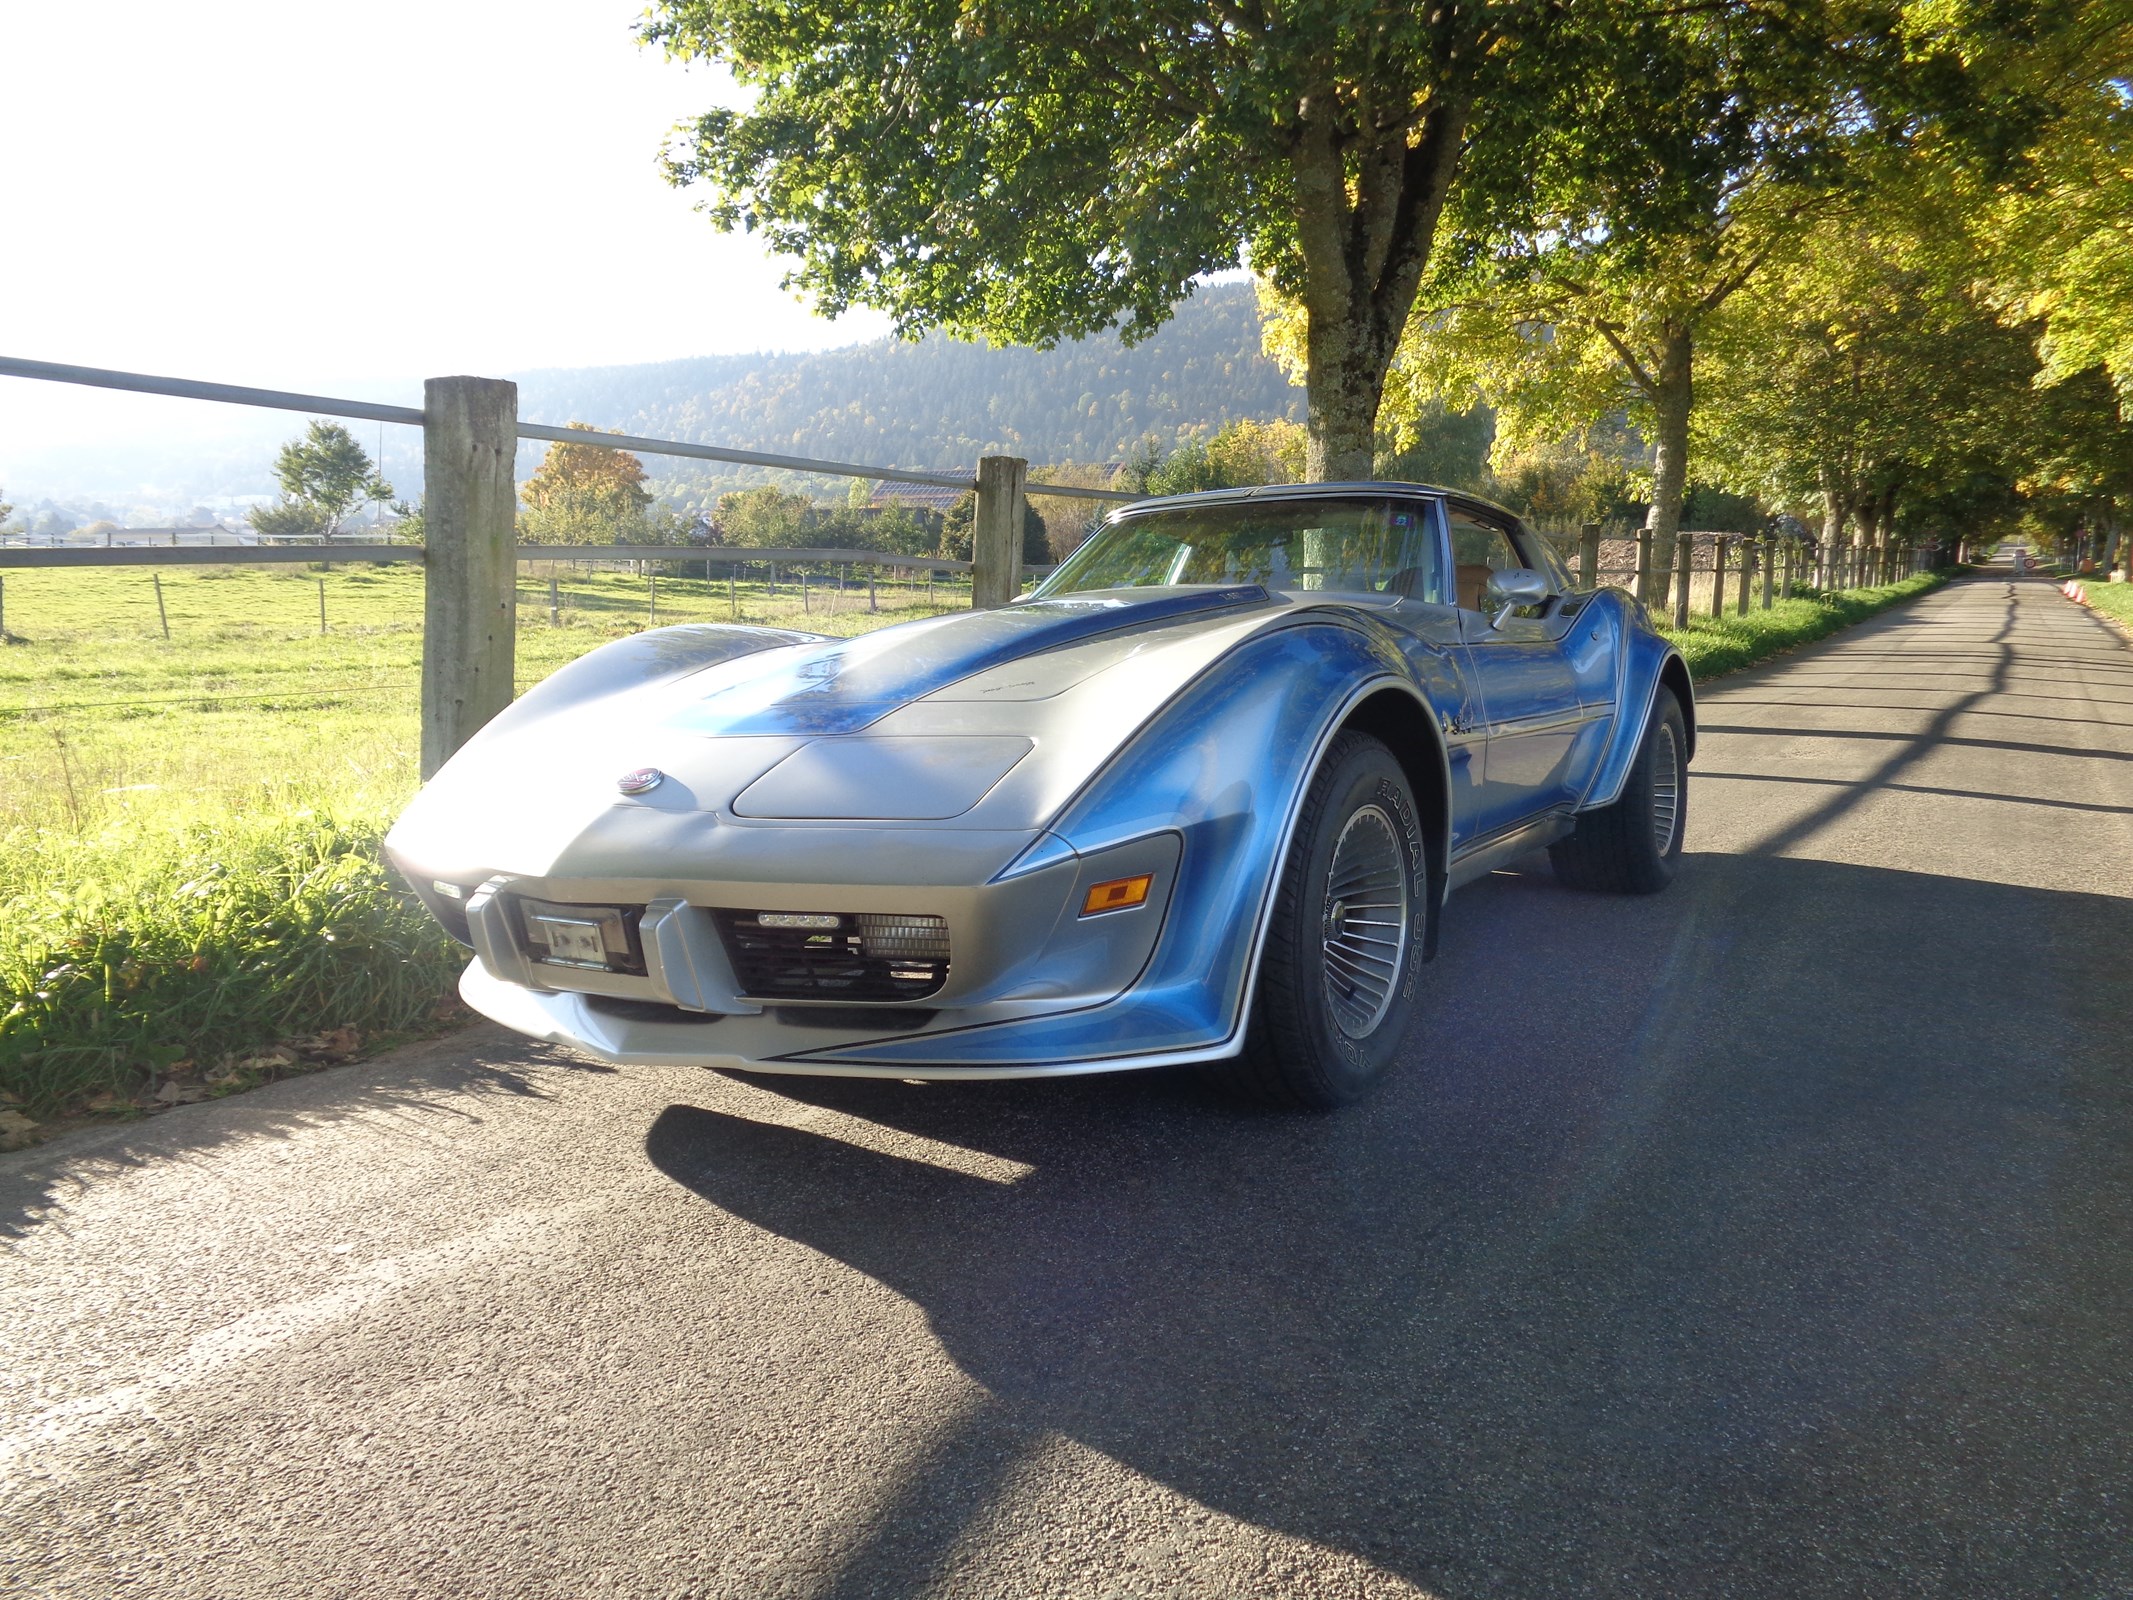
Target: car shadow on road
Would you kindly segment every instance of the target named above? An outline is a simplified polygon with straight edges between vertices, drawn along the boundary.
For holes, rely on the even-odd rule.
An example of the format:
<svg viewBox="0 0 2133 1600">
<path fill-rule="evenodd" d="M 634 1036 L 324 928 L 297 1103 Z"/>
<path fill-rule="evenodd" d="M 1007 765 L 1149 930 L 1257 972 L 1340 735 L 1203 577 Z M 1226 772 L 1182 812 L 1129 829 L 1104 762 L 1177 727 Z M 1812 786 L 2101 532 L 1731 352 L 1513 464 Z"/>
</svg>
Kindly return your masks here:
<svg viewBox="0 0 2133 1600">
<path fill-rule="evenodd" d="M 649 1130 L 649 1158 L 703 1200 L 875 1278 L 921 1307 L 942 1347 L 993 1398 L 942 1434 L 825 1596 L 919 1594 L 1043 1440 L 1061 1434 L 1222 1513 L 1349 1552 L 1440 1595 L 2119 1592 L 2133 1584 L 2124 1439 L 2133 1435 L 2132 1105 L 2103 987 L 2133 936 L 2133 902 L 1793 859 L 1692 856 L 1674 893 L 1638 902 L 1569 894 L 1542 873 L 1502 876 L 1461 896 L 1399 1076 L 1368 1105 L 1327 1117 L 1272 1116 L 1232 1104 L 1177 1075 L 950 1086 L 754 1078 L 783 1095 L 1028 1167 L 1019 1181 L 996 1181 L 781 1124 L 677 1104 Z"/>
</svg>

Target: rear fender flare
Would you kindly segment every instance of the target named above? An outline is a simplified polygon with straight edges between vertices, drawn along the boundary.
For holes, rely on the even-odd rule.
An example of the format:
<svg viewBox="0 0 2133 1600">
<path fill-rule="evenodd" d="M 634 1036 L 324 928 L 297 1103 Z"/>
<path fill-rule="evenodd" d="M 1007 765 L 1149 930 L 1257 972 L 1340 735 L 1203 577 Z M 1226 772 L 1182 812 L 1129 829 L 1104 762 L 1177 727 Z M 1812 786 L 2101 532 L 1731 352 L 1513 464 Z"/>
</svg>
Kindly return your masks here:
<svg viewBox="0 0 2133 1600">
<path fill-rule="evenodd" d="M 1617 692 L 1617 719 L 1613 734 L 1579 810 L 1598 810 L 1618 801 L 1647 728 L 1659 688 L 1671 689 L 1681 707 L 1688 741 L 1687 760 L 1695 754 L 1696 718 L 1693 683 L 1682 655 L 1666 640 L 1641 628 L 1625 629 L 1622 672 Z"/>
</svg>

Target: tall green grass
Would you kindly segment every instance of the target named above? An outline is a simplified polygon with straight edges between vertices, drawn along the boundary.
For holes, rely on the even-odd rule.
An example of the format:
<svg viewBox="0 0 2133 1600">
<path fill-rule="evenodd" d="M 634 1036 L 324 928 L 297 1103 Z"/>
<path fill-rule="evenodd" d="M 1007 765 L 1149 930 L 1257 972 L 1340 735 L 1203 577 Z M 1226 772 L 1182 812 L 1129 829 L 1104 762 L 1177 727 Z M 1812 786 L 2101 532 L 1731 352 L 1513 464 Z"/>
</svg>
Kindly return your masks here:
<svg viewBox="0 0 2133 1600">
<path fill-rule="evenodd" d="M 49 828 L 18 831 L 0 843 L 0 998 L 0 1084 L 36 1116 L 101 1091 L 130 1100 L 184 1061 L 211 1079 L 220 1063 L 290 1038 L 345 1027 L 365 1035 L 420 1026 L 451 991 L 462 957 L 378 856 L 385 818 L 370 809 L 350 814 L 286 790 L 239 814 L 216 808 L 139 825 L 119 817 L 81 833 Z"/>
<path fill-rule="evenodd" d="M 9 644 L 0 649 L 0 1090 L 41 1119 L 107 1093 L 120 1108 L 172 1087 L 195 1094 L 225 1060 L 249 1058 L 292 1039 L 346 1028 L 367 1039 L 423 1025 L 450 995 L 463 958 L 379 858 L 378 841 L 416 786 L 422 596 L 419 570 L 340 568 L 191 568 L 162 574 L 163 610 L 143 569 L 16 570 L 3 574 Z M 660 578 L 656 621 L 739 620 L 845 634 L 967 605 L 967 593 L 949 584 L 880 583 L 872 611 L 864 588 L 802 595 L 790 576 L 778 586 Z M 522 575 L 517 657 L 522 689 L 580 654 L 653 621 L 653 589 L 642 576 L 558 567 L 554 622 L 546 572 Z M 318 628 L 322 582 L 329 631 Z"/>
<path fill-rule="evenodd" d="M 1752 609 L 1745 615 L 1730 615 L 1722 618 L 1692 617 L 1686 629 L 1663 629 L 1681 651 L 1694 679 L 1700 682 L 1738 670 L 1823 637 L 1944 585 L 1952 572 L 1918 574 L 1887 585 L 1793 597 L 1775 601 L 1770 611 Z"/>
</svg>

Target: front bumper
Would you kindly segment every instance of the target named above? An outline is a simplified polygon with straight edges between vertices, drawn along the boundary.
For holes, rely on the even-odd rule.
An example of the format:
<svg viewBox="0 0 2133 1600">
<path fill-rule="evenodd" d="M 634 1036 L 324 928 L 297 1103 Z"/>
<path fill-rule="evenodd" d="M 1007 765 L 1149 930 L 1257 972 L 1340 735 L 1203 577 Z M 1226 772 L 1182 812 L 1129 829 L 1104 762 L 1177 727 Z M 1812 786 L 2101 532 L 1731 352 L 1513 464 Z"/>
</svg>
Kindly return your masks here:
<svg viewBox="0 0 2133 1600">
<path fill-rule="evenodd" d="M 954 1037 L 942 1034 L 927 1046 L 940 1060 L 881 1062 L 837 1057 L 867 1050 L 877 1043 L 915 1044 L 923 1036 L 859 1031 L 834 1016 L 812 1019 L 792 1014 L 755 1016 L 699 1014 L 688 1019 L 633 1017 L 600 1008 L 595 996 L 534 991 L 494 978 L 477 959 L 466 968 L 459 985 L 462 998 L 479 1013 L 527 1036 L 564 1046 L 596 1061 L 619 1066 L 681 1066 L 790 1075 L 969 1081 L 1068 1076 L 1167 1064 L 1172 1057 L 1126 1053 L 1075 1060 L 956 1060 Z"/>
<path fill-rule="evenodd" d="M 1162 1038 L 1143 1038 L 1139 1006 L 1128 1004 L 1162 937 L 1183 855 L 1179 835 L 1163 831 L 1084 856 L 1063 850 L 1036 868 L 972 887 L 794 884 L 678 884 L 640 900 L 642 972 L 592 971 L 543 963 L 527 948 L 513 905 L 531 900 L 595 906 L 629 900 L 620 881 L 491 878 L 464 899 L 475 956 L 460 991 L 474 1009 L 520 1032 L 614 1063 L 685 1064 L 762 1071 L 896 1077 L 1021 1077 L 1104 1070 L 1167 1059 Z M 913 1001 L 856 1003 L 747 992 L 719 927 L 720 913 L 739 904 L 802 912 L 878 912 L 942 917 L 950 933 L 949 974 L 937 993 Z M 1135 909 L 1083 916 L 1083 897 L 1095 883 L 1142 873 L 1155 881 L 1147 902 Z"/>
</svg>

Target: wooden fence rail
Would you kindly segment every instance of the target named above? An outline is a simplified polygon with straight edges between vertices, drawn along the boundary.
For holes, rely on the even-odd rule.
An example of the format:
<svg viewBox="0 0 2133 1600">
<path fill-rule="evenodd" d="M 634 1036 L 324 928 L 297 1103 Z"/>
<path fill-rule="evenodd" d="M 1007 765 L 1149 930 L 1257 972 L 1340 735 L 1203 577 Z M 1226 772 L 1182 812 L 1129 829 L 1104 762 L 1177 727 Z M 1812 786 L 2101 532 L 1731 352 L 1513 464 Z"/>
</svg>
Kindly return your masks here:
<svg viewBox="0 0 2133 1600">
<path fill-rule="evenodd" d="M 0 547 L 0 568 L 419 561 L 426 569 L 421 769 L 426 778 L 511 699 L 516 636 L 517 570 L 521 561 L 610 560 L 891 566 L 970 574 L 973 606 L 1004 606 L 1021 591 L 1021 537 L 1027 499 L 1035 494 L 1115 502 L 1139 498 L 1123 491 L 1033 483 L 1021 457 L 982 457 L 972 475 L 841 462 L 521 422 L 517 415 L 517 387 L 507 380 L 459 376 L 427 379 L 422 409 L 0 356 L 0 375 L 421 427 L 424 439 L 425 543 L 58 548 Z M 968 488 L 975 496 L 971 561 L 874 551 L 677 546 L 521 546 L 515 538 L 515 457 L 521 439 L 830 475 Z M 1713 560 L 1711 610 L 1723 615 L 1728 542 L 1738 543 L 1738 607 L 1749 610 L 1753 572 L 1763 573 L 1762 605 L 1802 584 L 1806 561 L 1798 545 L 1718 536 Z M 1812 586 L 1826 590 L 1896 577 L 1898 553 L 1853 548 L 1817 551 Z M 1587 524 L 1567 552 L 1585 588 L 1603 578 L 1601 528 Z M 1678 542 L 1672 610 L 1676 626 L 1686 626 L 1698 539 L 1686 534 Z M 1615 569 L 1648 602 L 1654 589 L 1650 536 L 1639 532 L 1634 569 Z"/>
<path fill-rule="evenodd" d="M 1027 499 L 1034 494 L 1122 503 L 1139 497 L 1122 491 L 1029 482 L 1026 460 L 988 455 L 971 475 L 834 461 L 528 423 L 517 418 L 517 386 L 507 380 L 457 376 L 427 379 L 422 409 L 1 356 L 0 375 L 421 427 L 424 441 L 425 542 L 423 546 L 375 545 L 0 549 L 0 568 L 273 563 L 316 561 L 416 561 L 425 567 L 424 661 L 422 683 L 422 772 L 426 778 L 512 698 L 518 563 L 523 560 L 605 559 L 894 565 L 970 573 L 973 606 L 1003 606 L 1021 591 L 1021 537 Z M 822 474 L 965 488 L 975 493 L 972 561 L 896 556 L 881 552 L 626 546 L 518 546 L 515 537 L 515 456 L 520 439 Z"/>
</svg>

